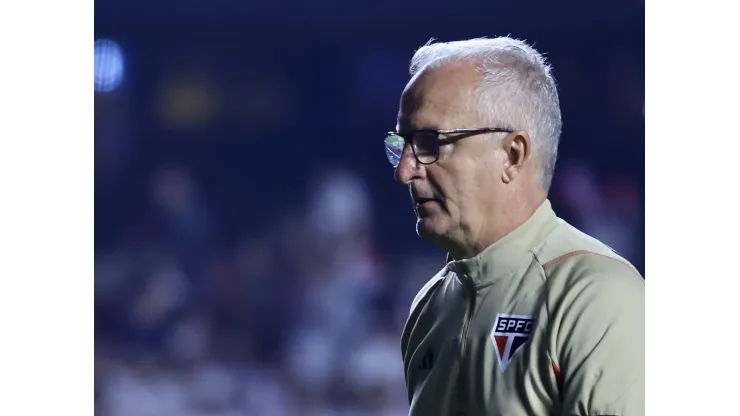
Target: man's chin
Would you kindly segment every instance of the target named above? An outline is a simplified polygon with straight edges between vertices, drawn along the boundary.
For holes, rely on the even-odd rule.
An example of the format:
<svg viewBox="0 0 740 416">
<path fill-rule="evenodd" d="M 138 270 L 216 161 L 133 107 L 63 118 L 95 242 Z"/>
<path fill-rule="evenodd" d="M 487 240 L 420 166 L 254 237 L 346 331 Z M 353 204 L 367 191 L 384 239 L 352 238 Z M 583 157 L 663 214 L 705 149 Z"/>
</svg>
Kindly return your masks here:
<svg viewBox="0 0 740 416">
<path fill-rule="evenodd" d="M 422 239 L 426 241 L 434 242 L 439 241 L 442 236 L 446 234 L 443 225 L 438 222 L 440 221 L 433 221 L 432 218 L 427 217 L 425 218 L 417 218 L 416 229 L 417 235 Z"/>
</svg>

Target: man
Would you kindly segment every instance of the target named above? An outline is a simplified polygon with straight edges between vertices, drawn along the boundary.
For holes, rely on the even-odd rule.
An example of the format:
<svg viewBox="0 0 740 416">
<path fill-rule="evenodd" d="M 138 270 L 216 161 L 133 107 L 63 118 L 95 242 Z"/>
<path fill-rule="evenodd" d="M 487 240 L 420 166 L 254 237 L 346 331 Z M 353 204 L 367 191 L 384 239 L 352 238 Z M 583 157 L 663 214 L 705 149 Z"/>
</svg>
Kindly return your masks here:
<svg viewBox="0 0 740 416">
<path fill-rule="evenodd" d="M 644 414 L 644 280 L 630 264 L 603 244 L 571 227 L 555 215 L 547 198 L 554 169 L 562 122 L 555 82 L 543 57 L 523 42 L 506 38 L 428 44 L 417 51 L 411 62 L 411 79 L 402 95 L 397 130 L 386 137 L 386 152 L 399 182 L 408 185 L 417 219 L 417 235 L 446 249 L 449 263 L 420 290 L 412 305 L 402 338 L 402 350 L 410 409 L 413 416 L 454 415 L 618 415 L 635 416 Z"/>
</svg>

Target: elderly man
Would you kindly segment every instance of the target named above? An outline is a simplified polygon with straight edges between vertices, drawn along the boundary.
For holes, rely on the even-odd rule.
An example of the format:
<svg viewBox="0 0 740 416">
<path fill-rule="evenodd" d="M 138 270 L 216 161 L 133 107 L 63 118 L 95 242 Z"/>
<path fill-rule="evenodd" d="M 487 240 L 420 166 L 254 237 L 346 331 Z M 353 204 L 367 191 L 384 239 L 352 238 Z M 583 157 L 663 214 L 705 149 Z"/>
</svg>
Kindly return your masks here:
<svg viewBox="0 0 740 416">
<path fill-rule="evenodd" d="M 512 416 L 563 415 L 644 415 L 644 280 L 632 265 L 603 244 L 577 230 L 556 216 L 547 198 L 554 169 L 562 123 L 556 84 L 542 55 L 523 42 L 505 38 L 426 44 L 414 54 L 410 70 L 412 77 L 402 95 L 396 131 L 385 138 L 386 152 L 399 182 L 408 185 L 417 220 L 417 235 L 446 249 L 449 263 L 421 289 L 413 302 L 402 338 L 402 351 L 410 409 L 413 416 L 494 415 Z"/>
</svg>

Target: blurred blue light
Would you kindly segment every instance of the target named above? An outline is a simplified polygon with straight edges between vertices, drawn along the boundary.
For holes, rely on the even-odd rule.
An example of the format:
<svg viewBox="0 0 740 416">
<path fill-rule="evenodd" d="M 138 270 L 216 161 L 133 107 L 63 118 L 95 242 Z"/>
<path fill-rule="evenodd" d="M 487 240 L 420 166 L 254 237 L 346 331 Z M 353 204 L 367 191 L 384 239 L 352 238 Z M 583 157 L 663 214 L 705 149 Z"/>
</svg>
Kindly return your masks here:
<svg viewBox="0 0 740 416">
<path fill-rule="evenodd" d="M 97 39 L 94 44 L 94 67 L 95 91 L 102 92 L 111 92 L 118 88 L 122 82 L 124 74 L 124 61 L 123 52 L 120 46 L 114 41 L 107 39 Z"/>
</svg>

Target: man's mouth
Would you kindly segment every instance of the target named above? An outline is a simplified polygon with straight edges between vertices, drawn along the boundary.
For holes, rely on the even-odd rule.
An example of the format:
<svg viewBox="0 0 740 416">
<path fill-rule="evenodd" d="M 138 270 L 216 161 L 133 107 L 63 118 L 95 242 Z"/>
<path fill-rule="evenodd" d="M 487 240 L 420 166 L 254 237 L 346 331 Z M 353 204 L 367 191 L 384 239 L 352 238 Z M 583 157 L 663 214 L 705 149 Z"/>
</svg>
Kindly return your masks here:
<svg viewBox="0 0 740 416">
<path fill-rule="evenodd" d="M 436 206 L 440 203 L 435 199 L 419 198 L 415 200 L 415 210 L 417 214 L 424 217 L 430 214 L 434 211 L 436 211 Z"/>
<path fill-rule="evenodd" d="M 436 202 L 436 200 L 431 198 L 417 198 L 415 201 L 416 205 L 420 205 L 419 206 L 432 202 Z"/>
</svg>

